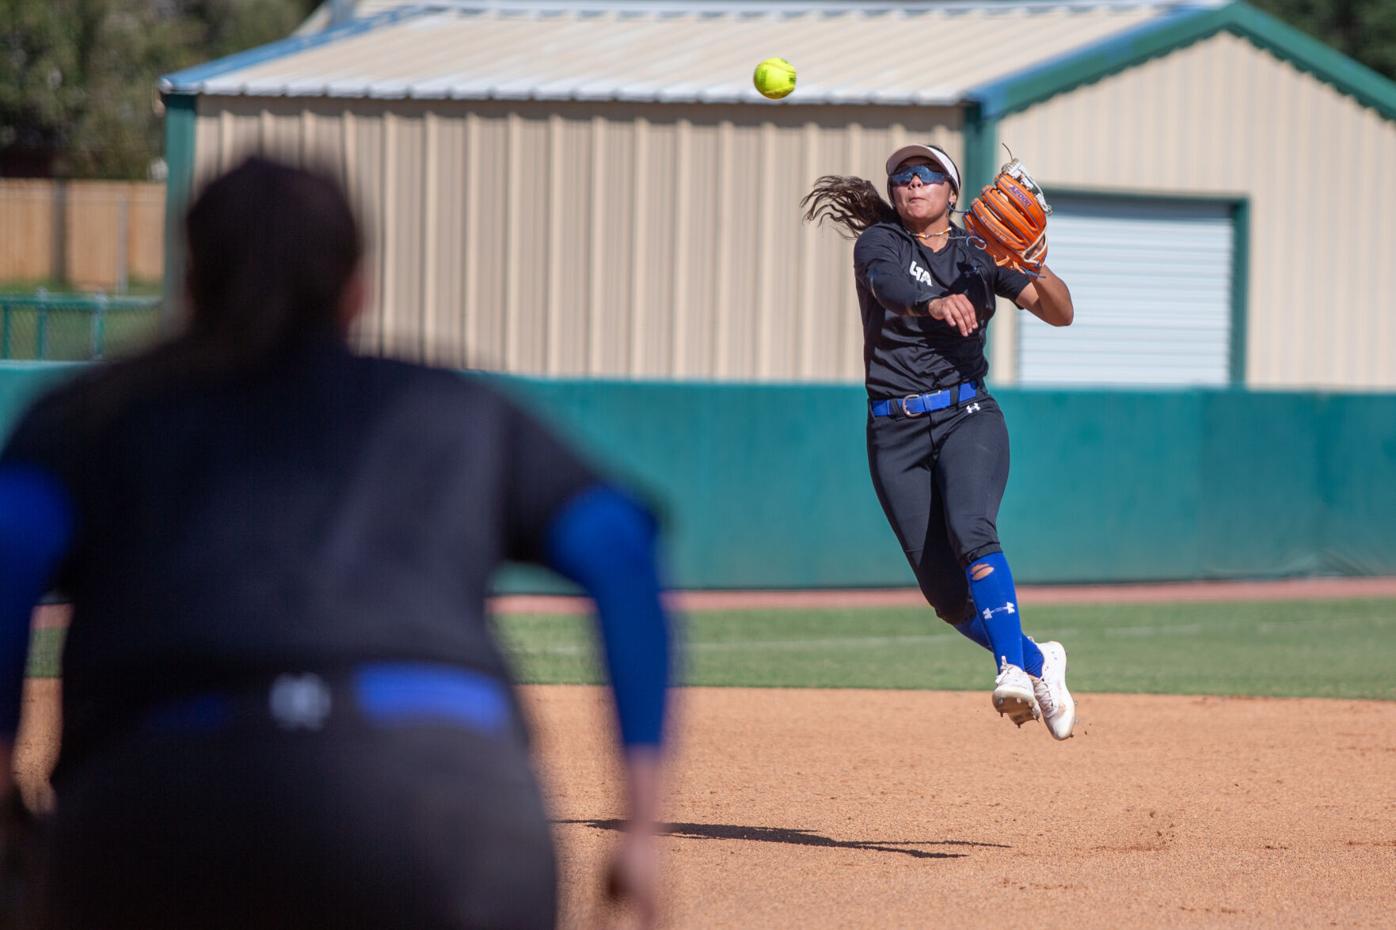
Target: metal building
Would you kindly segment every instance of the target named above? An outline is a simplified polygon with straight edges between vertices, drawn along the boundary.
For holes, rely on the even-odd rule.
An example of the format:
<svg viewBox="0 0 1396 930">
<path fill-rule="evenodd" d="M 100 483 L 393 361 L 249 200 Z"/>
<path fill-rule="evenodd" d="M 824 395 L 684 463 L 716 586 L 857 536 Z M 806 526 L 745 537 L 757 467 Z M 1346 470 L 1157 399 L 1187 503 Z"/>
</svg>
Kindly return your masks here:
<svg viewBox="0 0 1396 930">
<path fill-rule="evenodd" d="M 1002 383 L 1244 384 L 1259 387 L 1396 388 L 1396 323 L 1381 267 L 1396 250 L 1396 85 L 1243 3 L 1077 2 L 716 2 L 712 0 L 466 0 L 405 4 L 368 0 L 335 25 L 326 11 L 291 39 L 165 77 L 171 218 L 200 182 L 254 148 L 329 165 L 343 176 L 369 219 L 374 247 L 375 307 L 360 336 L 365 347 L 409 357 L 530 374 L 639 378 L 842 381 L 862 376 L 849 242 L 801 223 L 798 202 L 819 174 L 858 174 L 882 184 L 882 158 L 906 140 L 937 141 L 959 159 L 971 192 L 990 178 L 1010 144 L 1055 202 L 1049 262 L 1074 288 L 1078 324 L 1058 332 L 1004 308 L 992 327 L 993 378 Z M 781 103 L 761 99 L 749 84 L 755 63 L 777 54 L 799 68 L 799 88 Z"/>
</svg>

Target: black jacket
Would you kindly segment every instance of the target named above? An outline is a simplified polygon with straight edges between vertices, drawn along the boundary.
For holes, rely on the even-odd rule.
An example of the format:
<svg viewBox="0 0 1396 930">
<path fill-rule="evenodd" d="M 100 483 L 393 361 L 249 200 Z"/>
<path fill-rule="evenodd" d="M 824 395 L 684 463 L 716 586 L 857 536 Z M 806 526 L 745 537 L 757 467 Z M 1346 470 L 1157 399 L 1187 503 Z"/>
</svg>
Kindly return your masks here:
<svg viewBox="0 0 1396 930">
<path fill-rule="evenodd" d="M 547 529 L 568 500 L 599 480 L 596 473 L 523 410 L 475 378 L 382 359 L 355 356 L 335 340 L 307 345 L 255 372 L 171 384 L 132 398 L 109 424 L 78 441 L 65 425 L 64 411 L 79 408 L 104 389 L 102 370 L 59 387 L 31 408 L 0 454 L 0 464 L 26 462 L 59 477 L 73 498 L 78 530 L 58 583 L 75 605 L 64 651 L 64 767 L 138 711 L 200 689 L 234 687 L 285 668 L 333 674 L 369 660 L 462 664 L 503 680 L 508 670 L 488 627 L 484 601 L 502 561 L 544 562 Z"/>
<path fill-rule="evenodd" d="M 898 223 L 885 222 L 874 225 L 861 234 L 854 249 L 855 280 L 863 324 L 866 383 L 870 398 L 879 399 L 929 391 L 964 380 L 981 380 L 989 369 L 984 350 L 987 325 L 995 310 L 995 295 L 1015 299 L 1030 280 L 1025 274 L 996 266 L 985 252 L 973 245 L 964 231 L 955 226 L 948 245 L 937 254 L 923 245 Z M 929 300 L 955 293 L 965 293 L 977 309 L 980 327 L 967 338 L 951 325 L 927 316 Z"/>
</svg>

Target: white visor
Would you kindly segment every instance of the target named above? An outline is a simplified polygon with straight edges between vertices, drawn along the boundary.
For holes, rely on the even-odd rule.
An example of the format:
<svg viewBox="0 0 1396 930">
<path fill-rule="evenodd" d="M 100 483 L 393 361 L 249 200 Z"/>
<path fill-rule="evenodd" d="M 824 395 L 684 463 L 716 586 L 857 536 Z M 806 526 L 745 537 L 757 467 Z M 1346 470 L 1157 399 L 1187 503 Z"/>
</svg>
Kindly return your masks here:
<svg viewBox="0 0 1396 930">
<path fill-rule="evenodd" d="M 939 148 L 923 144 L 910 144 L 900 148 L 889 157 L 886 164 L 886 172 L 889 177 L 901 163 L 913 157 L 924 157 L 940 165 L 943 171 L 948 174 L 953 187 L 958 193 L 961 185 L 960 174 L 957 167 L 949 155 Z"/>
</svg>

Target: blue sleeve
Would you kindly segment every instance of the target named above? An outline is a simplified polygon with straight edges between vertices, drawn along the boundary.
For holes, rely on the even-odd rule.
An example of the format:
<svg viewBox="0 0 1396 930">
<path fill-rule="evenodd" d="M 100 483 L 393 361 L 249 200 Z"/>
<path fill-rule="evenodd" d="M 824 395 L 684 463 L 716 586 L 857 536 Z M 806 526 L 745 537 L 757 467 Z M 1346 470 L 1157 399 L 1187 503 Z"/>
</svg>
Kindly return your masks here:
<svg viewBox="0 0 1396 930">
<path fill-rule="evenodd" d="M 74 514 L 71 499 L 62 484 L 47 471 L 27 465 L 0 465 L 0 739 L 12 740 L 18 726 L 29 643 L 31 612 L 47 589 L 68 550 L 73 532 Z"/>
<path fill-rule="evenodd" d="M 595 600 L 606 664 L 618 714 L 621 739 L 626 746 L 656 746 L 662 743 L 668 685 L 671 671 L 671 624 L 662 603 L 656 553 L 656 525 L 651 515 L 632 500 L 609 486 L 595 485 L 568 501 L 549 525 L 547 551 L 549 565 L 580 586 Z"/>
</svg>

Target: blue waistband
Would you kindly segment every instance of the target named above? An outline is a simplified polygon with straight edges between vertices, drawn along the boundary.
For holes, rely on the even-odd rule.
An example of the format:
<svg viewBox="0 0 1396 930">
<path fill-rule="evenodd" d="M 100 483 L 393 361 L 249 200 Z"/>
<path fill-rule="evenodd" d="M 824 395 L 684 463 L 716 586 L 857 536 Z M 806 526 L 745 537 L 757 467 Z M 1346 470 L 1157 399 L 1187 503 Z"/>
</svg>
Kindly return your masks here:
<svg viewBox="0 0 1396 930">
<path fill-rule="evenodd" d="M 164 731 L 213 731 L 242 722 L 270 722 L 282 729 L 316 731 L 347 720 L 386 726 L 449 724 L 493 734 L 506 732 L 512 718 L 512 704 L 506 684 L 495 678 L 455 666 L 420 663 L 371 663 L 355 667 L 348 675 L 325 676 L 312 672 L 285 672 L 246 689 L 197 693 L 161 704 L 144 717 L 147 728 Z"/>
<path fill-rule="evenodd" d="M 966 381 L 942 390 L 928 393 L 907 395 L 906 397 L 874 401 L 870 403 L 871 414 L 875 417 L 883 417 L 890 416 L 908 418 L 920 416 L 930 412 L 948 408 L 976 396 L 978 385 L 973 381 Z"/>
</svg>

